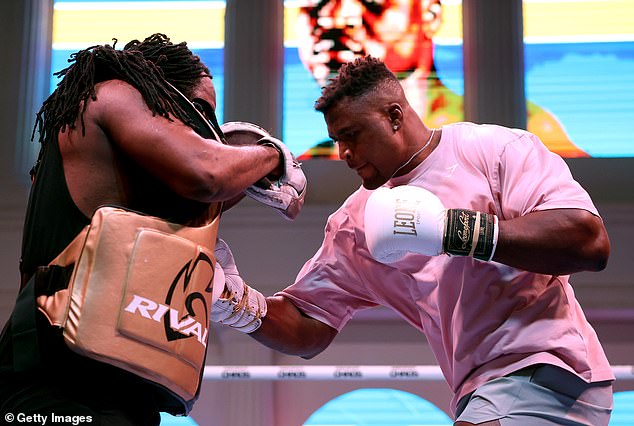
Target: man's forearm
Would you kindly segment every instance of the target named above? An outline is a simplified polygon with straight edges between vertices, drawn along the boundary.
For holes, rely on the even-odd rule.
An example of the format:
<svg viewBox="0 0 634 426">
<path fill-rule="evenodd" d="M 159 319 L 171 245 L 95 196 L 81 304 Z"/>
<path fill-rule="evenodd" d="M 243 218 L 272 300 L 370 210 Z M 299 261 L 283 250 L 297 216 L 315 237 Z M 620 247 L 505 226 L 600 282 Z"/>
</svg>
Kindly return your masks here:
<svg viewBox="0 0 634 426">
<path fill-rule="evenodd" d="M 332 341 L 337 334 L 336 330 L 321 322 L 306 316 L 299 311 L 292 302 L 281 296 L 267 297 L 268 312 L 263 320 L 262 325 L 258 330 L 250 334 L 254 339 L 268 347 L 285 354 L 298 356 L 308 359 L 314 357 L 325 349 Z"/>
<path fill-rule="evenodd" d="M 609 240 L 601 219 L 584 210 L 574 209 L 558 209 L 534 212 L 508 221 L 500 221 L 500 229 L 497 247 L 493 260 L 511 266 L 533 272 L 554 275 L 565 275 L 582 271 L 598 271 L 605 268 L 610 250 Z"/>
</svg>

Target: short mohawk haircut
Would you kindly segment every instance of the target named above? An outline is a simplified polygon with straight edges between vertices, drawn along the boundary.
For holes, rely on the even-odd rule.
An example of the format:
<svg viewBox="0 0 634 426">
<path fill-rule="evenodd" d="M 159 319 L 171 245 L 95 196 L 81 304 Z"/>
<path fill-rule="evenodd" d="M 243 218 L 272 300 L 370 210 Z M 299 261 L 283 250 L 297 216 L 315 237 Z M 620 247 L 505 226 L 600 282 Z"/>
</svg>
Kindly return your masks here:
<svg viewBox="0 0 634 426">
<path fill-rule="evenodd" d="M 326 86 L 322 88 L 321 96 L 315 103 L 315 110 L 324 113 L 344 98 L 358 98 L 374 90 L 380 86 L 385 82 L 394 82 L 399 85 L 397 77 L 392 73 L 382 61 L 371 56 L 367 56 L 362 58 L 358 58 L 351 62 L 342 65 L 335 77 L 331 78 Z"/>
</svg>

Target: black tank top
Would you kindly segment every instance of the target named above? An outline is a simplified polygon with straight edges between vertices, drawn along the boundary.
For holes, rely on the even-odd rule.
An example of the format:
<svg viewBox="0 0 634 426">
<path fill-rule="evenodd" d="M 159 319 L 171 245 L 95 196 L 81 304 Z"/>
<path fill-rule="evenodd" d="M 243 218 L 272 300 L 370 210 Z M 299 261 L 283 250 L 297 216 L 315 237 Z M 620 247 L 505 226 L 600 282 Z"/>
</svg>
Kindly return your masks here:
<svg viewBox="0 0 634 426">
<path fill-rule="evenodd" d="M 89 222 L 89 218 L 81 212 L 72 199 L 66 184 L 61 155 L 56 135 L 41 148 L 40 162 L 30 194 L 27 208 L 23 234 L 21 261 L 20 269 L 22 273 L 30 275 L 36 267 L 46 265 L 56 257 Z"/>
</svg>

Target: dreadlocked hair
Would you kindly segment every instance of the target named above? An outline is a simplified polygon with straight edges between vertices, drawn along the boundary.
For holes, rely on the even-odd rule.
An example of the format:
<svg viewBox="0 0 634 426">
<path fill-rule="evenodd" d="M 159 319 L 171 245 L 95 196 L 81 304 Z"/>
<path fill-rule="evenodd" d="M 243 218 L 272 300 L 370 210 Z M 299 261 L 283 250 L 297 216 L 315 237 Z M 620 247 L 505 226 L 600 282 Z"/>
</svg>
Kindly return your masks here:
<svg viewBox="0 0 634 426">
<path fill-rule="evenodd" d="M 322 88 L 321 96 L 315 103 L 314 108 L 318 111 L 324 113 L 344 98 L 349 98 L 356 99 L 381 87 L 385 84 L 395 84 L 400 86 L 398 79 L 387 67 L 381 60 L 370 56 L 367 56 L 362 58 L 358 58 L 351 62 L 342 65 L 335 77 L 329 79 L 328 84 Z"/>
<path fill-rule="evenodd" d="M 194 88 L 204 76 L 211 78 L 209 70 L 187 46 L 185 42 L 174 45 L 166 35 L 157 33 L 148 37 L 141 42 L 137 40 L 130 41 L 121 51 L 115 48 L 117 40 L 111 45 L 96 45 L 72 54 L 68 61 L 71 65 L 53 75 L 62 79 L 55 90 L 45 101 L 37 114 L 31 140 L 33 140 L 36 130 L 39 130 L 39 141 L 43 146 L 50 136 L 64 130 L 66 126 L 74 130 L 78 117 L 81 124 L 82 133 L 85 133 L 84 113 L 90 100 L 97 100 L 95 86 L 99 82 L 116 79 L 123 80 L 139 90 L 145 102 L 154 115 L 159 115 L 171 120 L 170 114 L 192 126 L 192 121 L 176 101 L 179 96 L 170 83 L 186 96 L 190 96 Z"/>
</svg>

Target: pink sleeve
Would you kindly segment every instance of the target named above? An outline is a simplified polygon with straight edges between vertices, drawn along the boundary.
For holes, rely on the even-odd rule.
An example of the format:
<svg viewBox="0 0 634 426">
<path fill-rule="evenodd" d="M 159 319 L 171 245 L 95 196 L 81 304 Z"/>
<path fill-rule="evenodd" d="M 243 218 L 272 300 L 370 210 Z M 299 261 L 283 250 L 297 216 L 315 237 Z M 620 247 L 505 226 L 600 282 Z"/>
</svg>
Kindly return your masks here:
<svg viewBox="0 0 634 426">
<path fill-rule="evenodd" d="M 578 182 L 574 180 L 567 165 L 560 156 L 548 150 L 537 137 L 529 133 L 523 133 L 521 137 L 507 144 L 502 151 L 493 190 L 498 194 L 503 219 L 507 219 L 520 216 L 535 211 L 564 208 L 577 208 L 587 210 L 598 216 L 597 210 L 587 193 Z"/>
<path fill-rule="evenodd" d="M 376 306 L 365 289 L 364 280 L 355 272 L 361 270 L 358 266 L 355 231 L 350 219 L 342 208 L 330 217 L 326 226 L 324 240 L 321 247 L 309 261 L 303 266 L 296 279 L 295 283 L 277 294 L 289 298 L 303 313 L 340 331 L 357 310 Z"/>
</svg>

